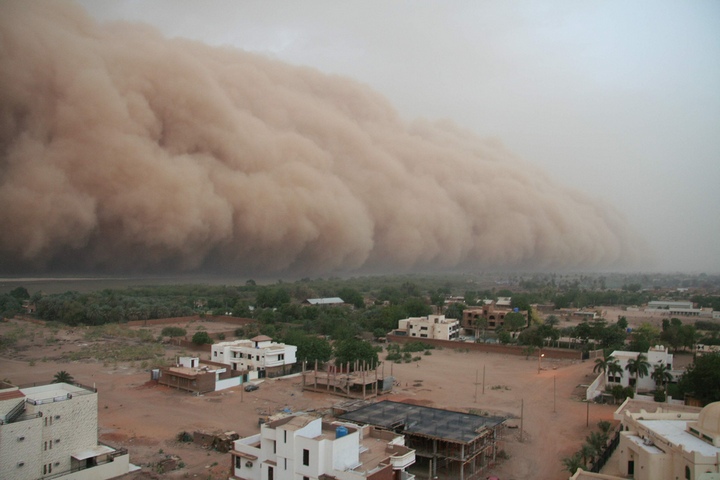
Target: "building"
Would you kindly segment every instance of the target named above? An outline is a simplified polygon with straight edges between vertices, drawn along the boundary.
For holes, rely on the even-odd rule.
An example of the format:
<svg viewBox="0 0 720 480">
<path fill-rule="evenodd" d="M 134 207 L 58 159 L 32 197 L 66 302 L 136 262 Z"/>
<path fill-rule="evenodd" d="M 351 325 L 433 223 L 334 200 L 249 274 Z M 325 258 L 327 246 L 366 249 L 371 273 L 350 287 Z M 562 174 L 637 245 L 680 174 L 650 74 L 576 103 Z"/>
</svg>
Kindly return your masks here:
<svg viewBox="0 0 720 480">
<path fill-rule="evenodd" d="M 216 343 L 211 346 L 211 357 L 212 361 L 228 365 L 234 370 L 241 371 L 247 371 L 247 379 L 251 380 L 260 378 L 281 376 L 290 373 L 293 366 L 296 362 L 297 346 L 273 342 L 271 337 L 260 335 L 248 340 L 240 340 Z"/>
<path fill-rule="evenodd" d="M 248 380 L 247 372 L 233 370 L 225 364 L 211 361 L 202 361 L 196 357 L 179 357 L 177 363 L 173 366 L 160 368 L 158 372 L 158 383 L 193 393 L 200 394 L 231 388 L 240 385 Z"/>
<path fill-rule="evenodd" d="M 130 473 L 129 455 L 126 449 L 116 449 L 98 442 L 98 394 L 94 389 L 63 383 L 55 383 L 27 388 L 20 388 L 6 384 L 0 384 L 0 479 L 17 480 L 44 478 L 82 480 L 107 479 Z"/>
<path fill-rule="evenodd" d="M 498 300 L 483 300 L 484 304 L 480 307 L 473 307 L 464 310 L 461 324 L 462 334 L 468 336 L 480 338 L 485 330 L 493 331 L 501 328 L 504 324 L 505 316 L 512 312 L 521 313 L 525 318 L 527 326 L 528 318 L 528 313 L 517 310 L 512 308 L 512 304 L 511 297 L 499 297 Z"/>
<path fill-rule="evenodd" d="M 649 301 L 646 310 L 664 310 L 687 309 L 693 309 L 694 305 L 693 302 L 687 301 Z"/>
<path fill-rule="evenodd" d="M 673 369 L 673 355 L 669 353 L 668 349 L 661 345 L 656 345 L 648 350 L 646 357 L 646 361 L 651 365 L 648 369 L 648 375 L 637 379 L 638 384 L 635 391 L 650 391 L 656 389 L 656 383 L 651 377 L 654 367 L 659 364 L 663 364 L 671 370 Z M 635 387 L 635 376 L 631 374 L 626 368 L 629 360 L 637 359 L 639 352 L 621 351 L 615 351 L 610 355 L 617 360 L 622 369 L 623 373 L 621 377 L 616 376 L 612 377 L 608 376 L 608 372 L 605 372 L 605 379 L 607 383 L 618 384 L 624 387 L 630 386 Z"/>
<path fill-rule="evenodd" d="M 390 432 L 381 431 L 370 426 L 360 426 L 336 422 L 324 422 L 321 418 L 305 414 L 297 414 L 262 424 L 260 433 L 235 441 L 232 454 L 231 480 L 363 480 L 411 480 L 414 476 L 406 474 L 406 469 L 415 462 L 415 452 L 404 445 L 404 436 Z"/>
<path fill-rule="evenodd" d="M 456 340 L 459 336 L 459 321 L 455 319 L 446 319 L 444 315 L 430 315 L 426 317 L 412 317 L 398 321 L 398 329 L 393 333 L 404 332 L 402 334 L 412 337 L 445 340 Z"/>
<path fill-rule="evenodd" d="M 340 419 L 362 424 L 366 424 L 403 434 L 408 447 L 413 449 L 418 459 L 418 468 L 424 473 L 431 473 L 431 478 L 449 478 L 461 480 L 474 480 L 486 478 L 483 474 L 489 464 L 496 461 L 497 453 L 501 450 L 502 436 L 505 425 L 505 419 L 501 417 L 489 417 L 398 402 L 382 401 L 339 415 Z"/>
<path fill-rule="evenodd" d="M 340 306 L 345 304 L 344 300 L 339 297 L 329 297 L 325 298 L 317 298 L 307 299 L 302 302 L 304 305 L 323 306 Z"/>
</svg>

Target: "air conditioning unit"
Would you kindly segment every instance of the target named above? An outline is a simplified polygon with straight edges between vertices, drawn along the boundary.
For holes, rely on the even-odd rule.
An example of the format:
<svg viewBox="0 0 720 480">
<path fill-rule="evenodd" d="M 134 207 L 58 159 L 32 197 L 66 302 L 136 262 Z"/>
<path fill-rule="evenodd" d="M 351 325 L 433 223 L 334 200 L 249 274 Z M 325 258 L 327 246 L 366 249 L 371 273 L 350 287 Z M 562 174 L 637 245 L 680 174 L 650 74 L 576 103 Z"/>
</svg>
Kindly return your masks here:
<svg viewBox="0 0 720 480">
<path fill-rule="evenodd" d="M 253 463 L 251 461 L 247 461 L 245 464 L 245 466 L 249 468 L 253 466 Z"/>
<path fill-rule="evenodd" d="M 17 441 L 23 441 L 25 440 L 25 436 L 19 436 L 17 439 Z"/>
<path fill-rule="evenodd" d="M 26 464 L 25 463 L 21 461 L 22 462 L 18 462 L 17 465 L 18 467 L 22 467 Z"/>
</svg>

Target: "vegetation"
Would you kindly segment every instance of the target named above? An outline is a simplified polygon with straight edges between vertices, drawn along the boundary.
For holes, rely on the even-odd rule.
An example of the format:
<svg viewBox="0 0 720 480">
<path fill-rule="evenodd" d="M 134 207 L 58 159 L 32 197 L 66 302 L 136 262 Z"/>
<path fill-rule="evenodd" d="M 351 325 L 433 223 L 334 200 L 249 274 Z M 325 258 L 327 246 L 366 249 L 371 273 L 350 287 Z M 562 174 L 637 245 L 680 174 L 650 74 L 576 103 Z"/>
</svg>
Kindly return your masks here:
<svg viewBox="0 0 720 480">
<path fill-rule="evenodd" d="M 53 382 L 51 383 L 73 383 L 74 379 L 72 375 L 66 371 L 62 370 L 57 372 L 54 376 Z"/>
<path fill-rule="evenodd" d="M 198 345 L 209 344 L 213 344 L 214 342 L 210 335 L 205 331 L 198 331 L 193 335 L 192 339 L 192 343 Z"/>
<path fill-rule="evenodd" d="M 161 332 L 161 336 L 174 337 L 181 337 L 186 336 L 187 332 L 184 328 L 178 327 L 168 326 L 170 327 L 164 327 Z"/>
<path fill-rule="evenodd" d="M 679 395 L 691 395 L 699 400 L 704 404 L 720 401 L 720 353 L 712 353 L 699 356 L 695 359 L 694 363 L 690 365 L 678 383 L 679 391 Z"/>
</svg>

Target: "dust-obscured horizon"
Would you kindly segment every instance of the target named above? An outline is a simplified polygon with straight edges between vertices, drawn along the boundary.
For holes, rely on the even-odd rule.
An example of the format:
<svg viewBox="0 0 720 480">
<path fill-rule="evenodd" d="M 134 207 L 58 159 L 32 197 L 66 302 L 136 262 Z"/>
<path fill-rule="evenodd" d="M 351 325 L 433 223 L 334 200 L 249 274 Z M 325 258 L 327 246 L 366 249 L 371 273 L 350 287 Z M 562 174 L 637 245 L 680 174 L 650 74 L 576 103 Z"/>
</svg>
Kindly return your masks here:
<svg viewBox="0 0 720 480">
<path fill-rule="evenodd" d="M 648 258 L 646 245 L 617 210 L 553 180 L 533 165 L 512 155 L 499 141 L 482 139 L 447 121 L 404 121 L 384 97 L 355 81 L 230 48 L 213 47 L 183 39 L 167 39 L 151 27 L 135 24 L 98 22 L 73 3 L 8 2 L 0 4 L 0 226 L 0 264 L 2 272 L 231 272 L 239 274 L 321 274 L 331 272 L 402 272 L 483 268 L 506 269 L 603 269 L 639 266 Z"/>
</svg>

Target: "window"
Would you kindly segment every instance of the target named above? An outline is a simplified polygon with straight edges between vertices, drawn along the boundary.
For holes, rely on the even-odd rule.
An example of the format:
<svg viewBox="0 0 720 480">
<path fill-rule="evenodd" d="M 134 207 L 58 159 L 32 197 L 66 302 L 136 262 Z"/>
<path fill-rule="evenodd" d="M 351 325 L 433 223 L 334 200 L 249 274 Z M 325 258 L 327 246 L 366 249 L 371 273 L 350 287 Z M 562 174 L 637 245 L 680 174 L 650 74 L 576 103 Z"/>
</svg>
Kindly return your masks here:
<svg viewBox="0 0 720 480">
<path fill-rule="evenodd" d="M 287 470 L 287 458 L 284 458 L 284 470 Z"/>
<path fill-rule="evenodd" d="M 284 443 L 287 443 L 287 431 L 285 430 L 283 430 L 284 438 Z"/>
<path fill-rule="evenodd" d="M 274 470 L 272 466 L 268 466 L 268 480 L 274 480 Z"/>
<path fill-rule="evenodd" d="M 274 441 L 272 441 L 272 448 L 273 454 L 276 454 L 276 442 Z"/>
<path fill-rule="evenodd" d="M 240 469 L 242 464 L 242 458 L 240 457 L 234 457 L 235 459 L 235 468 Z"/>
<path fill-rule="evenodd" d="M 309 455 L 310 453 L 308 449 L 303 449 L 303 465 L 305 466 L 309 466 Z"/>
<path fill-rule="evenodd" d="M 214 357 L 217 357 L 218 353 L 217 351 L 214 351 L 213 354 Z"/>
<path fill-rule="evenodd" d="M 278 360 L 284 360 L 284 354 L 279 354 L 278 356 Z"/>
<path fill-rule="evenodd" d="M 687 480 L 691 479 L 691 471 L 688 465 L 687 467 L 686 465 L 685 470 L 685 479 Z"/>
</svg>

